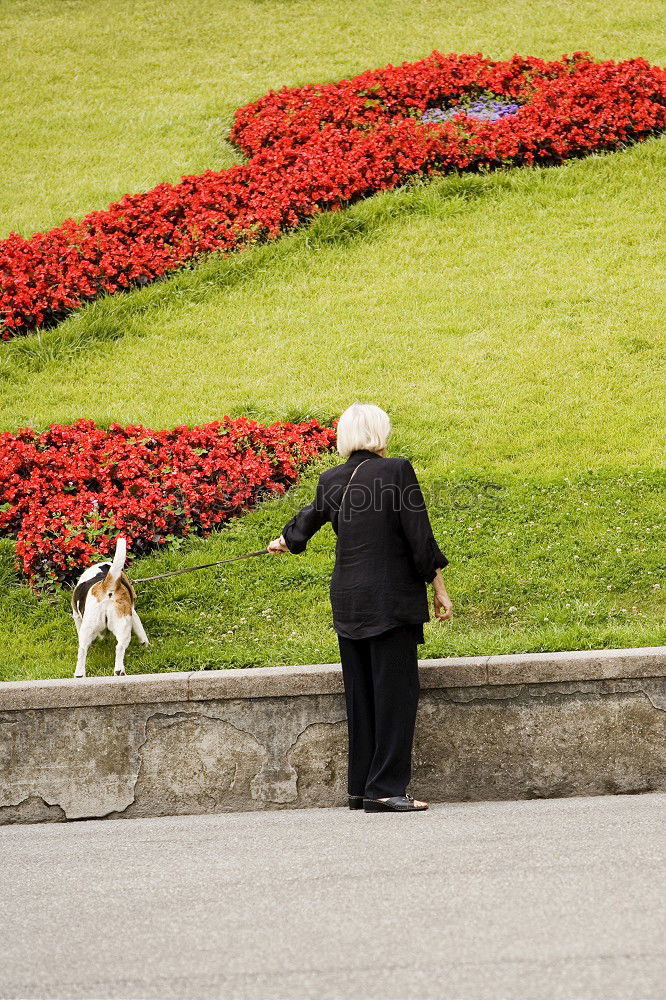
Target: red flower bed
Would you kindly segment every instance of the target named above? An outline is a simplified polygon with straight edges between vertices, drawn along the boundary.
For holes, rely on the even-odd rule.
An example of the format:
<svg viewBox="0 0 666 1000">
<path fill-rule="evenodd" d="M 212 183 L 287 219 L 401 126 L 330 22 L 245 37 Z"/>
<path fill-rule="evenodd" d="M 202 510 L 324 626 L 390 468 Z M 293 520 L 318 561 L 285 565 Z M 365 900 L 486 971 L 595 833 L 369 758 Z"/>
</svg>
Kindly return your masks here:
<svg viewBox="0 0 666 1000">
<path fill-rule="evenodd" d="M 224 420 L 196 428 L 178 427 L 171 431 L 152 431 L 140 426 L 99 428 L 84 419 L 71 426 L 54 425 L 40 435 L 28 429 L 0 435 L 0 534 L 17 535 L 17 565 L 37 588 L 69 581 L 91 563 L 112 554 L 118 533 L 124 534 L 133 557 L 191 534 L 206 535 L 265 496 L 282 493 L 297 480 L 303 465 L 333 445 L 336 432 L 316 422 L 263 426 L 247 419 Z"/>
<path fill-rule="evenodd" d="M 261 239 L 272 238 L 325 209 L 335 209 L 374 192 L 396 186 L 416 174 L 464 170 L 492 169 L 505 165 L 550 164 L 643 139 L 666 128 L 666 72 L 641 59 L 596 63 L 585 52 L 553 62 L 517 57 L 498 63 L 478 55 L 444 56 L 436 52 L 420 62 L 364 73 L 348 82 L 275 91 L 237 112 L 231 137 L 250 158 L 248 164 L 185 178 L 178 184 L 161 184 L 147 193 L 123 197 L 117 204 L 28 239 L 14 233 L 0 243 L 0 336 L 5 338 L 56 322 L 88 300 L 155 280 L 208 251 L 226 252 Z M 515 98 L 524 105 L 517 114 L 495 122 L 478 122 L 462 115 L 450 123 L 422 125 L 415 116 L 433 105 L 486 93 Z"/>
</svg>

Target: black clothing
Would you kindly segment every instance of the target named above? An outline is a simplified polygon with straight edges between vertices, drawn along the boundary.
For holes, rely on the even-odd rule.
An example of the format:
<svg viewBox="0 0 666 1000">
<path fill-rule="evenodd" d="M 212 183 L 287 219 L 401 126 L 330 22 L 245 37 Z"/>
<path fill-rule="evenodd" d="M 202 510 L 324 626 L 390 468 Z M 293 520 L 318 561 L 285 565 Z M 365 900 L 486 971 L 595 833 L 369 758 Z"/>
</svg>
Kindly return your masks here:
<svg viewBox="0 0 666 1000">
<path fill-rule="evenodd" d="M 358 450 L 343 464 L 323 472 L 317 485 L 315 499 L 289 521 L 282 533 L 288 549 L 295 554 L 306 549 L 307 542 L 324 523 L 330 521 L 337 536 L 335 565 L 330 585 L 334 628 L 338 635 L 352 639 L 363 639 L 378 635 L 396 626 L 408 624 L 420 626 L 418 642 L 423 642 L 422 623 L 430 620 L 426 584 L 433 581 L 437 570 L 449 563 L 435 541 L 420 487 L 411 463 L 402 458 L 384 458 L 370 451 Z M 357 471 L 347 492 L 341 515 L 339 509 L 345 487 L 356 467 Z"/>
<path fill-rule="evenodd" d="M 334 627 L 338 635 L 347 708 L 349 744 L 348 792 L 373 799 L 405 795 L 411 772 L 411 756 L 419 690 L 417 644 L 424 642 L 423 623 L 429 620 L 426 584 L 449 562 L 435 541 L 417 478 L 409 460 L 382 457 L 364 449 L 354 452 L 345 463 L 321 474 L 314 500 L 293 517 L 282 531 L 288 550 L 302 553 L 308 541 L 323 524 L 330 521 L 336 534 L 336 560 L 330 587 Z"/>
<path fill-rule="evenodd" d="M 411 775 L 411 757 L 415 722 L 420 688 L 418 670 L 417 649 L 411 628 L 407 626 L 392 629 L 380 635 L 358 640 L 338 636 L 347 709 L 349 747 L 348 770 L 348 791 L 350 795 L 360 795 L 370 798 L 382 798 L 405 794 Z"/>
</svg>

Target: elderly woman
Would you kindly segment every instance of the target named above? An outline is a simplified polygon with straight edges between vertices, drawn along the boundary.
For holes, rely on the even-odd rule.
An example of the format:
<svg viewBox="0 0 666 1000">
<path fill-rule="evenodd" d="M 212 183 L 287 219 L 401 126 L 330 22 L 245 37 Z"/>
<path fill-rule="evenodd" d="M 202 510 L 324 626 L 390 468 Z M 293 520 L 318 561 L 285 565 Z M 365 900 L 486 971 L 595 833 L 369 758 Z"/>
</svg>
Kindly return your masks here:
<svg viewBox="0 0 666 1000">
<path fill-rule="evenodd" d="M 337 428 L 337 450 L 347 462 L 321 473 L 314 501 L 300 510 L 268 546 L 269 553 L 301 553 L 317 530 L 330 521 L 337 536 L 335 564 L 330 589 L 334 628 L 338 636 L 347 709 L 349 745 L 348 788 L 350 809 L 403 812 L 428 809 L 428 803 L 414 800 L 407 792 L 411 774 L 411 758 L 419 689 L 417 645 L 424 642 L 423 623 L 429 620 L 426 584 L 433 584 L 435 617 L 441 621 L 451 619 L 452 607 L 440 571 L 449 563 L 435 541 L 422 494 L 413 467 L 407 459 L 385 457 L 391 427 L 388 415 L 377 406 L 355 403 L 341 415 Z"/>
</svg>

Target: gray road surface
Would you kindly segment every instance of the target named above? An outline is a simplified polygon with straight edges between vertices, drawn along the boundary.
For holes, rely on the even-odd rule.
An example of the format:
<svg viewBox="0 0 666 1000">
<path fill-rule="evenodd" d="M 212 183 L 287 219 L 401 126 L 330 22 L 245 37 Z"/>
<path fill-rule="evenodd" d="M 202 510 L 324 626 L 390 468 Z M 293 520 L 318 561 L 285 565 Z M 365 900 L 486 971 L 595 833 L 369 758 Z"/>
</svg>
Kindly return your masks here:
<svg viewBox="0 0 666 1000">
<path fill-rule="evenodd" d="M 666 794 L 443 805 L 413 816 L 367 815 L 339 808 L 0 828 L 0 997 L 7 998 L 324 998 L 475 998 L 628 1000 L 666 997 Z"/>
</svg>

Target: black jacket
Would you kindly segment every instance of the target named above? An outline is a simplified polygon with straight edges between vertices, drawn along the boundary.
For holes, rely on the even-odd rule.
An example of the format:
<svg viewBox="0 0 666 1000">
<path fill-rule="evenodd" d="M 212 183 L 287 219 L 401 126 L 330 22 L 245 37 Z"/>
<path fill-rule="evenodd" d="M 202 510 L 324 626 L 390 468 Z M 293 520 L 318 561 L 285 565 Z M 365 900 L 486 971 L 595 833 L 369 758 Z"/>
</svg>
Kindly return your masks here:
<svg viewBox="0 0 666 1000">
<path fill-rule="evenodd" d="M 437 570 L 449 564 L 435 541 L 420 487 L 411 463 L 406 459 L 382 457 L 370 451 L 360 450 L 352 453 L 346 462 L 321 474 L 314 501 L 301 509 L 282 530 L 289 551 L 296 554 L 305 550 L 307 542 L 323 524 L 330 521 L 337 536 L 335 565 L 330 586 L 334 628 L 338 634 L 350 638 L 366 638 L 403 624 L 422 625 L 429 617 L 426 583 L 433 581 Z M 338 511 L 345 487 L 356 467 L 357 471 L 346 494 L 342 515 Z"/>
</svg>

